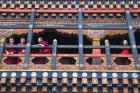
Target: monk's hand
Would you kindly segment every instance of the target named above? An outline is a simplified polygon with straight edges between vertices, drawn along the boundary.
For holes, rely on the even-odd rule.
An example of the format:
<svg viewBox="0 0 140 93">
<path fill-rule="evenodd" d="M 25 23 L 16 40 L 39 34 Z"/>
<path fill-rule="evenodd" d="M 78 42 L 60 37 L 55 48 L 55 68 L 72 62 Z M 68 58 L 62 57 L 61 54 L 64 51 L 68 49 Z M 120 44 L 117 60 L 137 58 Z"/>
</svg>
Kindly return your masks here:
<svg viewBox="0 0 140 93">
<path fill-rule="evenodd" d="M 10 54 L 8 51 L 6 54 Z"/>
<path fill-rule="evenodd" d="M 23 52 L 21 53 L 25 53 L 25 49 L 21 51 Z"/>
<path fill-rule="evenodd" d="M 10 54 L 13 54 L 13 52 L 10 52 Z"/>
<path fill-rule="evenodd" d="M 10 54 L 7 50 L 6 53 L 6 54 Z"/>
</svg>

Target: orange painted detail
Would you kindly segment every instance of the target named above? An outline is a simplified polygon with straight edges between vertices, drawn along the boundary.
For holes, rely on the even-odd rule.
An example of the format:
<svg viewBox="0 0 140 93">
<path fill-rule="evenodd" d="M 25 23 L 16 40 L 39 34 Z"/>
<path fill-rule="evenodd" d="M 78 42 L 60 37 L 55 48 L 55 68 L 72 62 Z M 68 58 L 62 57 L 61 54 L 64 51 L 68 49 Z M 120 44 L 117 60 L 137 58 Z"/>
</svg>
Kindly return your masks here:
<svg viewBox="0 0 140 93">
<path fill-rule="evenodd" d="M 36 10 L 37 13 L 43 13 L 41 12 L 46 13 L 77 13 L 79 11 L 77 10 Z"/>
<path fill-rule="evenodd" d="M 32 11 L 28 9 L 26 9 L 22 10 L 24 9 L 0 9 L 0 12 L 3 13 L 30 13 Z"/>
<path fill-rule="evenodd" d="M 140 13 L 140 10 L 130 10 L 131 13 Z"/>
<path fill-rule="evenodd" d="M 77 10 L 35 10 L 36 13 L 76 13 L 79 11 Z M 82 10 L 83 13 L 123 13 L 126 11 L 124 10 Z M 33 10 L 29 9 L 0 9 L 0 12 L 3 13 L 29 13 Z M 140 10 L 129 10 L 130 12 L 135 13 L 140 13 Z"/>
<path fill-rule="evenodd" d="M 124 10 L 83 10 L 84 13 L 124 13 L 126 11 Z"/>
</svg>

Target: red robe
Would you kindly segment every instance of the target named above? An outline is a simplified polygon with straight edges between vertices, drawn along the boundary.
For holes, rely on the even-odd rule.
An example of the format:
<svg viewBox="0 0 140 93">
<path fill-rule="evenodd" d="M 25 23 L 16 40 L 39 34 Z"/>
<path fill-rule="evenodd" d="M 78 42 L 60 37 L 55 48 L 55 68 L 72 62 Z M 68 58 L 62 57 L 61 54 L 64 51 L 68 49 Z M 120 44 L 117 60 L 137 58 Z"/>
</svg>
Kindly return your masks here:
<svg viewBox="0 0 140 93">
<path fill-rule="evenodd" d="M 47 48 L 45 48 L 49 45 L 46 41 L 42 41 L 42 42 L 38 44 L 41 46 L 42 46 L 39 50 L 39 54 L 47 54 L 51 53 L 51 49 Z M 36 64 L 46 64 L 47 63 L 47 59 L 44 57 L 35 57 L 37 58 L 33 59 L 33 63 Z"/>
<path fill-rule="evenodd" d="M 17 64 L 17 57 L 7 57 L 4 61 L 4 63 L 9 64 Z M 16 49 L 12 48 L 6 48 L 5 53 L 10 55 L 17 53 Z M 11 44 L 6 44 L 9 45 L 13 45 Z M 9 53 L 7 53 L 7 52 L 8 52 Z"/>
<path fill-rule="evenodd" d="M 38 43 L 44 46 L 43 48 L 40 48 L 39 53 L 42 54 L 46 54 L 51 53 L 51 49 L 45 48 L 46 47 L 49 45 L 46 41 L 42 41 L 41 43 Z"/>
<path fill-rule="evenodd" d="M 25 52 L 25 48 L 19 48 L 18 50 L 18 54 L 24 54 Z M 18 58 L 17 62 L 18 60 L 18 63 L 20 63 L 22 62 L 22 60 Z M 18 43 L 20 44 L 17 45 L 24 46 L 26 45 L 24 44 Z"/>
<path fill-rule="evenodd" d="M 19 48 L 18 50 L 18 54 L 24 54 L 25 52 L 25 48 Z M 24 46 L 26 45 L 24 44 L 18 43 L 20 44 L 17 45 Z"/>
<path fill-rule="evenodd" d="M 127 65 L 131 63 L 129 59 L 127 58 L 129 57 L 120 57 L 119 60 L 118 64 L 121 65 Z M 128 55 L 130 54 L 129 50 L 127 49 L 123 49 L 121 52 L 121 54 Z"/>
<path fill-rule="evenodd" d="M 125 55 L 130 54 L 128 49 L 123 49 L 121 52 L 121 54 L 127 54 Z"/>
</svg>

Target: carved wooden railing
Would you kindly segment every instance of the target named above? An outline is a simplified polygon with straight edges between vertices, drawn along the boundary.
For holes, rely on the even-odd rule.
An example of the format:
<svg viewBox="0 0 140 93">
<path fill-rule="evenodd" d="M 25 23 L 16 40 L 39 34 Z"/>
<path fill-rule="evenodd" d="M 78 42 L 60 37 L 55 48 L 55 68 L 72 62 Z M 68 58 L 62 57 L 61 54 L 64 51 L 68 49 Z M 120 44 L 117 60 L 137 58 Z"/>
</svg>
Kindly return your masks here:
<svg viewBox="0 0 140 93">
<path fill-rule="evenodd" d="M 84 57 L 85 61 L 83 66 L 84 70 L 108 70 L 107 65 L 106 59 L 106 55 L 104 54 L 92 55 L 94 54 L 84 54 Z M 27 70 L 51 70 L 51 64 L 52 54 L 30 54 L 29 66 Z M 56 64 L 56 70 L 79 70 L 78 54 L 57 54 L 56 57 L 57 57 Z M 132 56 L 132 55 L 113 54 L 112 53 L 111 58 L 112 70 L 125 70 L 123 71 L 130 70 L 135 70 L 135 65 L 134 60 Z M 0 70 L 15 70 L 20 71 L 18 70 L 23 70 L 23 64 L 24 58 L 24 54 L 15 54 L 11 55 L 3 54 L 2 60 L 0 66 Z M 4 61 L 7 57 L 18 57 L 21 61 L 22 59 L 22 62 L 18 64 L 12 65 L 5 64 Z M 114 61 L 114 60 L 119 57 L 119 58 L 124 57 L 128 58 L 131 62 L 130 64 L 126 65 L 117 65 Z M 37 57 L 38 58 L 44 57 L 49 61 L 45 64 L 35 64 L 33 63 L 33 59 Z M 75 60 L 74 64 L 65 64 L 61 63 L 61 59 L 66 57 L 69 58 L 73 58 L 71 59 Z M 93 63 L 95 64 L 89 64 L 87 61 L 88 58 L 99 59 L 101 60 L 101 63 L 99 64 Z"/>
<path fill-rule="evenodd" d="M 134 60 L 132 55 L 127 55 L 119 54 L 115 55 L 117 54 L 113 55 L 112 56 L 112 62 L 111 60 L 112 64 L 112 69 L 115 70 L 135 70 L 135 65 Z M 118 65 L 113 61 L 117 58 L 128 58 L 128 61 L 129 59 L 131 63 L 127 65 Z"/>
</svg>

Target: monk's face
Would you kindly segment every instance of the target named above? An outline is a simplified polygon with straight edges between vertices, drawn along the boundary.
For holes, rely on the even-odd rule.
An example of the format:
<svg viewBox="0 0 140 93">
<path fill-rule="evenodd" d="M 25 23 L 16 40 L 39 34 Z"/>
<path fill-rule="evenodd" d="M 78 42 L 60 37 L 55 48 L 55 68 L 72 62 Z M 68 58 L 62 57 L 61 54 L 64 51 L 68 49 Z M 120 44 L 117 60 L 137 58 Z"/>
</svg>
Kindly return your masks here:
<svg viewBox="0 0 140 93">
<path fill-rule="evenodd" d="M 38 38 L 38 43 L 42 42 L 44 40 L 42 38 Z"/>
<path fill-rule="evenodd" d="M 10 38 L 9 41 L 12 45 L 14 43 L 14 39 L 12 38 Z"/>
<path fill-rule="evenodd" d="M 109 42 L 106 38 L 105 43 L 105 45 L 109 45 Z"/>
<path fill-rule="evenodd" d="M 129 45 L 128 44 L 127 40 L 124 40 L 123 44 L 125 45 Z"/>
<path fill-rule="evenodd" d="M 20 41 L 22 42 L 20 43 L 25 43 L 25 39 L 23 38 L 22 37 Z"/>
</svg>

